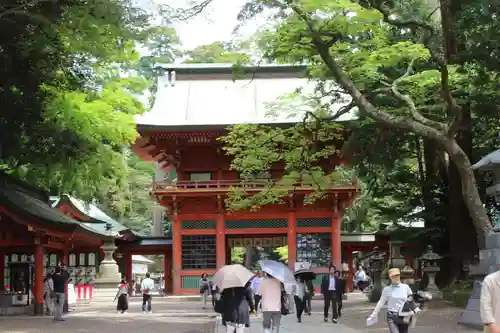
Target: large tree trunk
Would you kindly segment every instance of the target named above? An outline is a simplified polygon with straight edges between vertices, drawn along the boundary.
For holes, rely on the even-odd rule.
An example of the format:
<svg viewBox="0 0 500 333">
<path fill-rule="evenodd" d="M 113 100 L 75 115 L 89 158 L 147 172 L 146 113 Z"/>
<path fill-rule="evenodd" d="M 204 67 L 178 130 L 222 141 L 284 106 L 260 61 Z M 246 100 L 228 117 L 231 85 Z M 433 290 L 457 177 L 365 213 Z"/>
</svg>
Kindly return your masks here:
<svg viewBox="0 0 500 333">
<path fill-rule="evenodd" d="M 491 232 L 492 228 L 485 208 L 481 200 L 470 160 L 465 152 L 455 140 L 450 140 L 446 145 L 446 150 L 454 164 L 460 180 L 461 182 L 461 195 L 470 216 L 475 222 L 474 224 L 477 235 L 477 243 L 480 248 L 484 248 L 484 237 Z M 459 211 L 462 207 L 452 207 Z M 459 229 L 467 226 L 460 225 Z M 461 244 L 463 251 L 465 244 Z M 470 237 L 466 239 L 470 242 Z"/>
<path fill-rule="evenodd" d="M 456 137 L 456 141 L 461 150 L 457 160 L 452 157 L 454 163 L 450 163 L 448 170 L 448 188 L 449 210 L 448 222 L 449 228 L 450 262 L 449 272 L 450 282 L 459 277 L 462 271 L 464 260 L 471 259 L 477 252 L 478 246 L 482 246 L 484 241 L 483 230 L 478 232 L 477 242 L 469 236 L 475 231 L 472 217 L 475 211 L 471 211 L 471 206 L 466 204 L 463 191 L 465 167 L 469 167 L 462 164 L 463 160 L 461 153 L 465 154 L 469 163 L 472 156 L 472 122 L 470 110 L 470 105 L 462 105 L 462 117 Z M 461 63 L 457 57 L 460 51 L 464 49 L 464 45 L 460 42 L 459 33 L 457 25 L 458 19 L 462 9 L 463 0 L 441 0 L 441 4 L 440 8 L 442 28 L 444 37 L 444 46 L 446 63 L 455 64 Z M 468 177 L 476 177 L 472 174 L 467 176 Z M 474 186 L 477 190 L 477 185 L 474 181 Z"/>
</svg>

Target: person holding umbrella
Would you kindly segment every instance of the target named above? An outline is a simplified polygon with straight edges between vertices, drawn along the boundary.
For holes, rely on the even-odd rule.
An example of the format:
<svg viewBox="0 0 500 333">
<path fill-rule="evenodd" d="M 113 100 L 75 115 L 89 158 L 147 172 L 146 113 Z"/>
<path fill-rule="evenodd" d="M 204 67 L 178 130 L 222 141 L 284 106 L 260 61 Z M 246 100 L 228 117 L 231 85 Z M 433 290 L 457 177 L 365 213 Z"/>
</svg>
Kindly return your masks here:
<svg viewBox="0 0 500 333">
<path fill-rule="evenodd" d="M 286 303 L 286 294 L 284 290 L 286 284 L 288 287 L 296 285 L 295 277 L 288 267 L 280 262 L 269 260 L 260 260 L 259 264 L 263 272 L 266 273 L 266 277 L 261 281 L 258 292 L 261 296 L 262 311 L 263 313 L 262 320 L 264 333 L 268 333 L 273 332 L 278 333 L 281 320 L 281 316 L 290 313 Z"/>
<path fill-rule="evenodd" d="M 250 323 L 250 317 L 249 310 L 254 313 L 255 309 L 249 280 L 255 275 L 253 273 L 241 265 L 235 265 L 227 265 L 216 272 L 212 279 L 221 291 L 220 299 L 216 301 L 214 308 L 216 312 L 221 314 L 222 319 L 222 323 L 226 328 L 226 333 L 244 333 L 245 327 L 249 327 Z"/>
<path fill-rule="evenodd" d="M 316 274 L 309 270 L 311 264 L 305 263 L 295 263 L 295 270 L 294 274 L 297 280 L 297 284 L 298 286 L 295 301 L 297 313 L 297 318 L 300 323 L 301 321 L 301 315 L 303 311 L 309 315 L 311 314 L 311 300 L 314 293 L 314 287 L 312 281 L 316 278 Z"/>
</svg>

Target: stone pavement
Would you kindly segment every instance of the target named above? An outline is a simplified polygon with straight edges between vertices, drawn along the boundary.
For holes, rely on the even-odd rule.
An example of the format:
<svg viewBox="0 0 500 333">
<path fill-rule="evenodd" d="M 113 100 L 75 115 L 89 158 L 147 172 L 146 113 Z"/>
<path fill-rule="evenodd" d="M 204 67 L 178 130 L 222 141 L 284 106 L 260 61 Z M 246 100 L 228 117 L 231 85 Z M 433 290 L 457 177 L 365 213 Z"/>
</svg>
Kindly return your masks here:
<svg viewBox="0 0 500 333">
<path fill-rule="evenodd" d="M 142 314 L 139 299 L 131 299 L 129 312 L 125 314 L 117 314 L 114 310 L 115 304 L 102 302 L 80 307 L 66 317 L 66 322 L 54 323 L 49 317 L 0 317 L 0 332 L 19 333 L 66 333 L 70 332 L 81 333 L 151 333 L 155 332 L 174 333 L 225 333 L 224 327 L 216 324 L 215 313 L 210 309 L 202 310 L 199 302 L 171 300 L 157 297 L 153 299 L 153 314 Z M 313 312 L 311 316 L 304 316 L 302 324 L 297 322 L 293 314 L 283 318 L 280 333 L 301 333 L 307 330 L 313 329 L 315 333 L 388 333 L 388 329 L 384 324 L 384 313 L 380 314 L 379 319 L 380 323 L 373 327 L 365 327 L 366 318 L 372 310 L 374 305 L 366 302 L 366 297 L 361 294 L 351 294 L 348 301 L 344 303 L 345 310 L 339 324 L 323 323 L 322 300 L 313 301 Z M 456 320 L 461 310 L 455 308 L 443 307 L 430 310 L 426 310 L 420 318 L 417 327 L 409 333 L 461 333 L 478 332 L 455 325 Z M 262 333 L 261 318 L 257 315 L 252 318 L 252 324 L 248 333 Z"/>
</svg>

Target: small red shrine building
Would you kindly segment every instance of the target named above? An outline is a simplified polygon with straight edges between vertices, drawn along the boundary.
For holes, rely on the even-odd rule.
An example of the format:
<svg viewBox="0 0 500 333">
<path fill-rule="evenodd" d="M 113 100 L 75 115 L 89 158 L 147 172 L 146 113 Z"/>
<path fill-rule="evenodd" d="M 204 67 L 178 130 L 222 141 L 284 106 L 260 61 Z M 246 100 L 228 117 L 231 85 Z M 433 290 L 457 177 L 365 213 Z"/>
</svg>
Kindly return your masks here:
<svg viewBox="0 0 500 333">
<path fill-rule="evenodd" d="M 87 258 L 90 252 L 98 252 L 102 244 L 110 237 L 81 224 L 51 207 L 49 196 L 44 192 L 0 171 L 0 283 L 0 297 L 5 298 L 3 304 L 11 304 L 21 306 L 34 306 L 34 314 L 43 314 L 43 280 L 46 274 L 62 263 L 67 265 L 71 256 L 83 254 Z M 94 260 L 99 264 L 99 254 Z"/>
<path fill-rule="evenodd" d="M 325 197 L 311 205 L 304 205 L 303 200 L 305 195 L 313 190 L 312 184 L 301 183 L 293 188 L 287 188 L 289 194 L 283 198 L 283 203 L 264 206 L 257 211 L 228 212 L 225 207 L 224 201 L 232 187 L 242 187 L 251 195 L 265 189 L 268 179 L 280 179 L 284 173 L 283 165 L 274 165 L 266 176 L 256 176 L 255 181 L 242 183 L 237 172 L 230 168 L 231 160 L 224 152 L 218 138 L 225 135 L 229 124 L 248 123 L 270 123 L 269 119 L 265 119 L 265 105 L 307 83 L 303 75 L 305 67 L 296 66 L 261 66 L 257 68 L 246 68 L 246 73 L 242 79 L 233 82 L 231 66 L 215 65 L 165 66 L 165 75 L 160 83 L 156 103 L 152 111 L 139 119 L 137 128 L 140 135 L 132 149 L 144 159 L 156 163 L 158 172 L 153 184 L 152 194 L 160 204 L 166 208 L 166 214 L 172 222 L 172 281 L 166 281 L 166 285 L 173 284 L 173 294 L 193 294 L 198 292 L 199 277 L 204 272 L 211 274 L 224 265 L 230 263 L 230 247 L 273 247 L 288 245 L 288 262 L 293 266 L 294 261 L 309 261 L 318 272 L 326 272 L 329 262 L 341 265 L 341 218 L 345 209 L 350 205 L 358 189 L 356 180 L 339 182 L 329 188 Z M 329 163 L 331 170 L 343 162 L 339 156 L 331 156 Z M 284 120 L 274 126 L 288 126 L 295 121 Z"/>
</svg>

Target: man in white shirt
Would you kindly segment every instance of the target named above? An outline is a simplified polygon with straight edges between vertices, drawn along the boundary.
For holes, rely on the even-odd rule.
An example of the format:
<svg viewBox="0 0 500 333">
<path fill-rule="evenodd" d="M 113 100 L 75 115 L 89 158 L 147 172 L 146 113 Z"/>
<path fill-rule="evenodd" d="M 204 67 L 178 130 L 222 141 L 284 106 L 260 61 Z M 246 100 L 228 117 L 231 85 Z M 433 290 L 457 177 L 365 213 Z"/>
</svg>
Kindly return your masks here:
<svg viewBox="0 0 500 333">
<path fill-rule="evenodd" d="M 321 285 L 321 292 L 324 297 L 324 321 L 327 322 L 330 305 L 332 306 L 332 323 L 338 323 L 337 300 L 337 292 L 340 292 L 341 285 L 341 281 L 335 277 L 336 266 L 332 265 L 329 268 L 329 274 L 324 276 L 323 277 Z"/>
<path fill-rule="evenodd" d="M 254 304 L 256 311 L 258 311 L 260 303 L 261 297 L 260 293 L 259 295 L 259 290 L 260 284 L 263 279 L 263 273 L 261 272 L 256 272 L 256 277 L 253 278 L 251 286 L 254 296 Z"/>
<path fill-rule="evenodd" d="M 260 283 L 257 293 L 261 295 L 262 316 L 264 333 L 278 333 L 281 319 L 281 297 L 282 293 L 281 286 L 281 282 L 268 274 Z"/>
<path fill-rule="evenodd" d="M 141 290 L 143 297 L 142 309 L 143 313 L 146 313 L 146 302 L 147 304 L 147 313 L 151 313 L 152 307 L 151 303 L 152 299 L 152 291 L 154 287 L 154 281 L 150 278 L 150 274 L 146 272 L 146 278 L 142 280 L 141 285 Z"/>
</svg>

